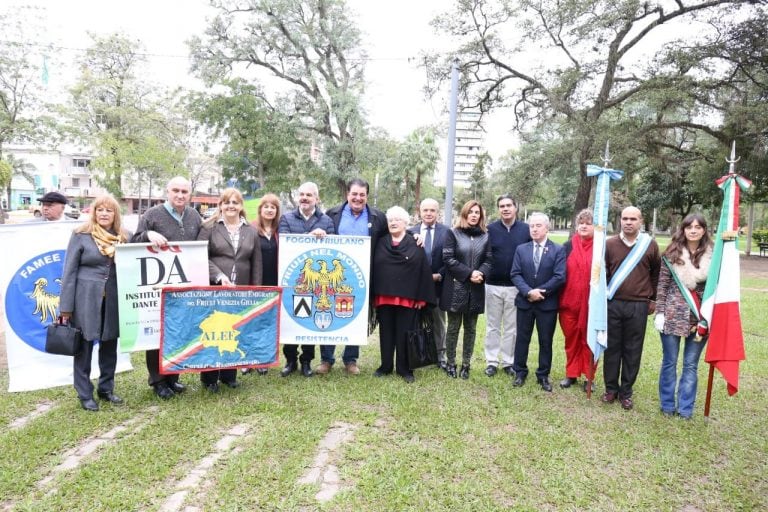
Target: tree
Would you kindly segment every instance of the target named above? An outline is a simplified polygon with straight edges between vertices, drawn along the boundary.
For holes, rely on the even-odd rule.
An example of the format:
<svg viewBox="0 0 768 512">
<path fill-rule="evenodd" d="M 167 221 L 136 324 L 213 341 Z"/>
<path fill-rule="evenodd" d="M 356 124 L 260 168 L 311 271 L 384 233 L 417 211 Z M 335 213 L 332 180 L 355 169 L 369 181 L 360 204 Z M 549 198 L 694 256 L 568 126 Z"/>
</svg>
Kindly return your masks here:
<svg viewBox="0 0 768 512">
<path fill-rule="evenodd" d="M 456 51 L 461 60 L 461 88 L 465 105 L 485 111 L 502 106 L 512 108 L 516 128 L 554 118 L 565 125 L 578 162 L 579 182 L 573 209 L 578 210 L 587 206 L 592 182 L 586 175 L 586 166 L 590 159 L 597 161 L 605 141 L 598 122 L 607 114 L 620 111 L 631 101 L 645 95 L 675 94 L 697 82 L 689 73 L 696 63 L 690 56 L 709 47 L 719 34 L 715 28 L 718 18 L 725 19 L 736 9 L 751 3 L 747 0 L 707 0 L 688 3 L 663 0 L 653 3 L 631 0 L 615 3 L 592 0 L 586 2 L 487 0 L 459 0 L 453 11 L 437 18 L 433 25 L 462 43 Z M 692 23 L 699 16 L 709 16 L 710 30 L 701 22 L 699 34 L 664 42 L 662 54 L 670 58 L 665 60 L 643 58 L 641 52 L 644 45 L 648 48 L 661 27 L 677 22 Z M 433 57 L 433 74 L 444 79 L 452 53 L 440 62 Z M 533 49 L 537 52 L 535 59 L 524 51 Z M 658 129 L 666 123 L 657 120 L 652 122 Z M 673 126 L 682 126 L 687 120 Z"/>
<path fill-rule="evenodd" d="M 294 117 L 315 139 L 317 145 L 324 148 L 323 165 L 325 173 L 334 179 L 341 196 L 345 195 L 346 182 L 358 169 L 358 141 L 364 129 L 359 100 L 363 87 L 364 53 L 360 47 L 360 32 L 346 14 L 344 0 L 213 0 L 212 4 L 219 12 L 206 31 L 204 38 L 194 37 L 190 43 L 195 70 L 210 86 L 229 78 L 255 71 L 250 80 L 276 83 L 284 92 L 273 96 L 289 103 Z"/>
<path fill-rule="evenodd" d="M 175 103 L 171 95 L 158 93 L 158 88 L 137 79 L 143 59 L 140 45 L 119 34 L 113 34 L 103 37 L 92 35 L 94 43 L 86 52 L 80 63 L 81 67 L 81 78 L 71 90 L 71 106 L 66 112 L 73 122 L 73 135 L 90 143 L 98 154 L 91 166 L 99 171 L 96 177 L 100 184 L 117 197 L 122 197 L 123 178 L 129 178 L 140 186 L 147 169 L 152 168 L 154 173 L 169 174 L 179 171 L 183 162 L 182 147 L 186 128 L 183 117 L 173 110 Z"/>
<path fill-rule="evenodd" d="M 439 154 L 435 139 L 434 129 L 430 127 L 421 127 L 410 133 L 404 142 L 399 144 L 393 159 L 391 159 L 384 180 L 386 186 L 395 192 L 396 203 L 415 214 L 418 213 L 421 199 L 422 183 L 424 179 L 431 180 L 434 176 L 435 169 L 439 158 Z"/>
<path fill-rule="evenodd" d="M 220 158 L 224 179 L 237 181 L 240 187 L 246 191 L 267 190 L 278 192 L 289 192 L 310 168 L 309 155 L 310 141 L 301 137 L 299 125 L 288 116 L 265 102 L 259 88 L 239 79 L 223 82 L 227 91 L 219 94 L 195 94 L 190 99 L 190 108 L 195 119 L 209 129 L 213 138 L 227 140 Z"/>
<path fill-rule="evenodd" d="M 41 84 L 40 66 L 43 62 L 42 52 L 36 47 L 28 47 L 25 42 L 33 39 L 30 34 L 37 33 L 34 20 L 25 9 L 12 13 L 0 13 L 0 24 L 3 28 L 3 36 L 0 42 L 0 162 L 4 157 L 4 146 L 10 142 L 19 142 L 34 139 L 42 121 L 42 106 L 40 102 Z M 4 188 L 10 202 L 12 177 L 2 183 L 0 187 Z M 0 206 L 0 221 L 4 220 L 4 214 Z M 10 163 L 13 170 L 14 164 Z"/>
</svg>

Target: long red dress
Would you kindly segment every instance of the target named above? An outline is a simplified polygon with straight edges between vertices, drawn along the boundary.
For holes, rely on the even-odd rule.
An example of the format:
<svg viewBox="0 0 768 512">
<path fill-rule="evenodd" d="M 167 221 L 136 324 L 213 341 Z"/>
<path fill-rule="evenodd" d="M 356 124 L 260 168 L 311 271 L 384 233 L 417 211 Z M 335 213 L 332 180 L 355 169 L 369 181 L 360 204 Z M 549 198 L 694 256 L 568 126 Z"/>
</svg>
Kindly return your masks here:
<svg viewBox="0 0 768 512">
<path fill-rule="evenodd" d="M 593 355 L 587 343 L 586 335 L 588 311 L 590 272 L 592 256 L 593 238 L 584 239 L 578 235 L 574 235 L 570 240 L 572 249 L 566 260 L 566 281 L 563 291 L 560 296 L 559 320 L 565 339 L 566 365 L 566 378 L 578 378 L 583 374 L 590 380 L 594 379 Z"/>
</svg>

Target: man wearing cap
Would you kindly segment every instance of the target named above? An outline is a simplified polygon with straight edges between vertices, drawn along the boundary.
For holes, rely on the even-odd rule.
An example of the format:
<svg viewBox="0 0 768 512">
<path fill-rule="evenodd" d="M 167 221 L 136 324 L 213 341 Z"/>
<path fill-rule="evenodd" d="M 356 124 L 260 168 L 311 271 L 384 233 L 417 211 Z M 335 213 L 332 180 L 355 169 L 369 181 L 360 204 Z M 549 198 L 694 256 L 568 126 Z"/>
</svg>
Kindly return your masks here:
<svg viewBox="0 0 768 512">
<path fill-rule="evenodd" d="M 67 220 L 64 214 L 64 207 L 68 202 L 67 198 L 62 194 L 55 191 L 47 193 L 37 200 L 42 204 L 42 217 L 39 219 L 35 219 L 34 222 L 54 222 Z"/>
</svg>

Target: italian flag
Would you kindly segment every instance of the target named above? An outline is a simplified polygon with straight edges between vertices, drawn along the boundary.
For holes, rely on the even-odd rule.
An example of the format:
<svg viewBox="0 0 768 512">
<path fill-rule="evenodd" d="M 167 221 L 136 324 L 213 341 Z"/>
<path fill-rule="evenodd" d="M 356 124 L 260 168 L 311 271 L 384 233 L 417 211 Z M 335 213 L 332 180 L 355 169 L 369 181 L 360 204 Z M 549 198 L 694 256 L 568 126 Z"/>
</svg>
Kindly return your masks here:
<svg viewBox="0 0 768 512">
<path fill-rule="evenodd" d="M 730 174 L 719 179 L 716 183 L 724 192 L 724 201 L 718 226 L 711 264 L 702 301 L 701 312 L 709 327 L 709 338 L 705 361 L 719 370 L 726 382 L 729 395 L 733 395 L 738 391 L 739 365 L 745 358 L 744 342 L 739 308 L 740 300 L 740 263 L 737 243 L 739 214 L 739 197 L 741 188 L 745 190 L 751 185 L 750 181 L 734 173 Z"/>
</svg>

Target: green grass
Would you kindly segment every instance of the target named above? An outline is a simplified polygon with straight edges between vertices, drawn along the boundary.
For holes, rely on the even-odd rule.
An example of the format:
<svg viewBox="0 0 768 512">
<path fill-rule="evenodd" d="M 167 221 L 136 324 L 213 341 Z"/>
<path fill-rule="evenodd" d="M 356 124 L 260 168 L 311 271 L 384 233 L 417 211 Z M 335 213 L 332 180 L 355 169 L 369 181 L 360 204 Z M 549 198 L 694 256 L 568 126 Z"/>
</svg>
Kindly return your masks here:
<svg viewBox="0 0 768 512">
<path fill-rule="evenodd" d="M 160 403 L 148 390 L 142 354 L 133 355 L 135 371 L 117 376 L 117 391 L 128 400 L 125 408 L 105 407 L 97 414 L 82 412 L 71 388 L 16 394 L 0 393 L 0 502 L 13 503 L 16 510 L 157 510 L 174 491 L 173 485 L 196 466 L 228 428 L 243 422 L 251 429 L 216 465 L 190 503 L 202 510 L 608 510 L 730 511 L 768 509 L 768 429 L 766 425 L 768 370 L 768 293 L 768 278 L 745 278 L 742 305 L 747 361 L 742 364 L 740 393 L 728 398 L 722 377 L 715 375 L 711 420 L 702 417 L 708 366 L 701 361 L 699 395 L 693 422 L 663 418 L 658 411 L 657 381 L 661 355 L 659 338 L 649 322 L 641 371 L 635 390 L 636 408 L 629 412 L 599 403 L 599 392 L 588 401 L 580 388 L 543 393 L 531 379 L 522 389 L 513 388 L 507 376 L 485 377 L 481 334 L 476 349 L 470 381 L 451 380 L 436 369 L 417 370 L 413 386 L 395 377 L 377 379 L 370 375 L 379 362 L 375 337 L 362 353 L 362 375 L 350 378 L 337 368 L 328 376 L 279 378 L 275 369 L 267 377 L 241 376 L 242 387 L 213 396 L 201 390 L 196 375 L 184 375 L 183 382 L 195 388 L 176 400 Z M 316 486 L 295 483 L 313 462 L 318 442 L 338 420 L 356 425 L 355 438 L 340 451 L 339 472 L 347 487 L 326 504 L 315 502 Z M 64 453 L 90 436 L 101 434 L 135 416 L 142 428 L 125 432 L 81 466 L 55 477 L 56 494 L 35 486 L 62 459 Z M 56 402 L 55 409 L 12 432 L 7 424 L 32 410 L 42 399 Z M 554 380 L 563 378 L 562 335 L 555 339 Z M 7 388 L 7 371 L 0 372 L 0 385 Z M 535 342 L 529 359 L 536 362 Z"/>
</svg>

